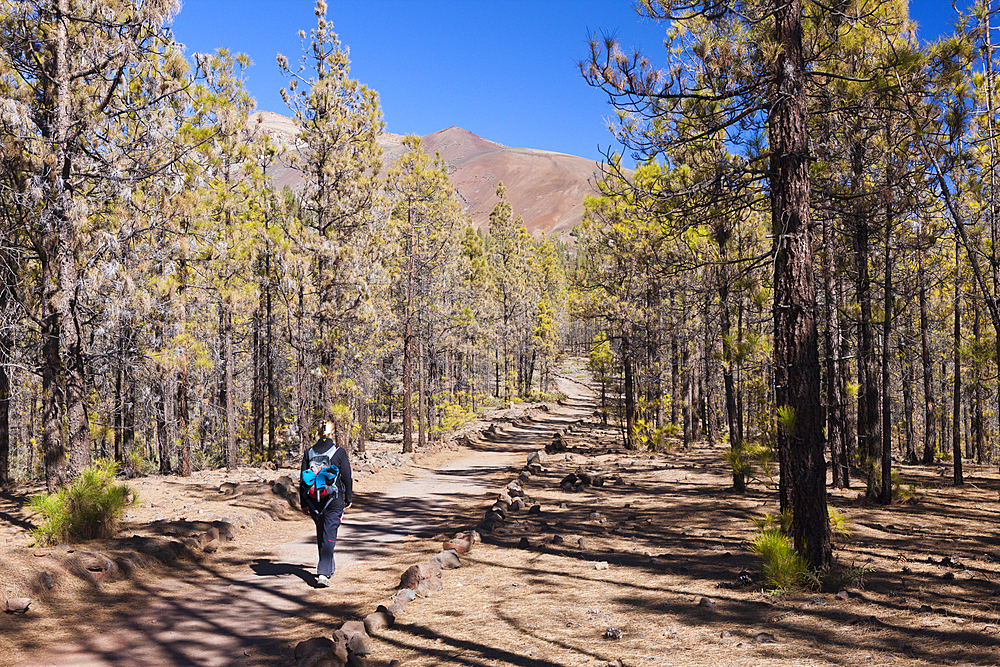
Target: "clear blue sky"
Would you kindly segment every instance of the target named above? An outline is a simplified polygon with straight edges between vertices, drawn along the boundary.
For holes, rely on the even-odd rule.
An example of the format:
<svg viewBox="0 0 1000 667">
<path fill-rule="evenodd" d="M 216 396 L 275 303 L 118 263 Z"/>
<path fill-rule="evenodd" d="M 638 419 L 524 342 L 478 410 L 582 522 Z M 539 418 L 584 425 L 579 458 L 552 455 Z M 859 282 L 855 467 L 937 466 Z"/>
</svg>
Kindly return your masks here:
<svg viewBox="0 0 1000 667">
<path fill-rule="evenodd" d="M 584 84 L 575 63 L 587 56 L 587 34 L 615 33 L 626 49 L 637 47 L 655 56 L 661 51 L 665 27 L 637 17 L 627 0 L 329 0 L 327 16 L 343 44 L 350 48 L 352 76 L 379 92 L 388 132 L 423 135 L 455 125 L 508 146 L 542 149 L 598 159 L 612 141 L 604 120 L 611 112 L 603 93 Z M 289 114 L 277 91 L 287 84 L 275 65 L 277 52 L 296 62 L 302 52 L 298 32 L 315 27 L 314 0 L 186 0 L 173 25 L 176 39 L 185 45 L 187 55 L 223 47 L 249 55 L 253 61 L 247 84 L 260 109 Z M 931 38 L 950 28 L 952 13 L 948 0 L 913 0 L 910 13 L 921 24 L 920 37 Z"/>
</svg>

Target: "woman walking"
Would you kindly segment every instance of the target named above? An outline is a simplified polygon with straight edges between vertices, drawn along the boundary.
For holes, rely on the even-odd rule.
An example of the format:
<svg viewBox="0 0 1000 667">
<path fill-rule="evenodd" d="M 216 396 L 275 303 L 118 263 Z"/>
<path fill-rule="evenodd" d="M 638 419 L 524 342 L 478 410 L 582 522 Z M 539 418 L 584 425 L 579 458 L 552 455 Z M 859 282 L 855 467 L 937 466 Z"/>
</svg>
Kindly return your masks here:
<svg viewBox="0 0 1000 667">
<path fill-rule="evenodd" d="M 350 464 L 346 451 L 334 443 L 334 423 L 324 422 L 319 440 L 304 453 L 301 469 L 300 494 L 301 507 L 309 514 L 315 523 L 319 560 L 316 573 L 316 587 L 328 587 L 335 570 L 334 550 L 339 529 L 345 509 L 352 506 L 353 488 Z"/>
</svg>

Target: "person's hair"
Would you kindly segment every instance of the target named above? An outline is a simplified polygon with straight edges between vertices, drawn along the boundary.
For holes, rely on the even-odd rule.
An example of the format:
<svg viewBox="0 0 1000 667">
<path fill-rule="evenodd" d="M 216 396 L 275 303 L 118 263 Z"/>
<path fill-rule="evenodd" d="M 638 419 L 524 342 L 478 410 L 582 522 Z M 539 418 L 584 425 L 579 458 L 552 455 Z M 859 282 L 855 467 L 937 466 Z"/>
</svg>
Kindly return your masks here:
<svg viewBox="0 0 1000 667">
<path fill-rule="evenodd" d="M 323 437 L 333 437 L 334 433 L 334 425 L 331 421 L 327 421 L 322 424 L 320 431 L 320 435 Z"/>
</svg>

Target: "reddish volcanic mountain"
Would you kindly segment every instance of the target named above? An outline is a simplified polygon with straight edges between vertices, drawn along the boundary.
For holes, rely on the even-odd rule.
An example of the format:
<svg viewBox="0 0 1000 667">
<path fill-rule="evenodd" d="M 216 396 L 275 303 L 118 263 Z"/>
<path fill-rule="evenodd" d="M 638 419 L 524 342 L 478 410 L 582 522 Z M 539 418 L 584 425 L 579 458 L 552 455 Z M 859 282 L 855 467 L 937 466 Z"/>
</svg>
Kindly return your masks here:
<svg viewBox="0 0 1000 667">
<path fill-rule="evenodd" d="M 478 228 L 488 225 L 489 215 L 497 201 L 495 193 L 499 181 L 504 183 L 515 214 L 520 214 L 531 234 L 566 235 L 582 218 L 584 196 L 595 193 L 591 185 L 599 165 L 591 160 L 564 154 L 524 148 L 512 148 L 490 141 L 458 127 L 452 127 L 422 137 L 423 148 L 430 155 L 439 154 L 447 164 L 450 177 L 474 225 Z M 270 112 L 259 112 L 263 129 L 275 139 L 289 146 L 294 144 L 295 129 L 290 119 Z M 390 165 L 403 151 L 401 135 L 382 134 L 380 143 L 385 151 L 384 162 Z M 294 189 L 298 180 L 297 173 L 286 168 L 277 168 L 273 176 L 278 187 L 289 186 Z"/>
</svg>

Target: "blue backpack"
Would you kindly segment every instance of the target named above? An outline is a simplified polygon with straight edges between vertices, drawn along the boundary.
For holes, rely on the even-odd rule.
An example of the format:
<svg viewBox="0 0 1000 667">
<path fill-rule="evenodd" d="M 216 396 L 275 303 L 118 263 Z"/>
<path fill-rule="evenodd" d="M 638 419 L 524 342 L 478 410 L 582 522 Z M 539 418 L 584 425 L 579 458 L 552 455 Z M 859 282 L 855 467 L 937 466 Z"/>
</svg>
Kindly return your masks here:
<svg viewBox="0 0 1000 667">
<path fill-rule="evenodd" d="M 338 497 L 340 493 L 339 483 L 340 471 L 338 467 L 332 463 L 332 456 L 336 451 L 336 445 L 333 449 L 321 454 L 317 454 L 312 447 L 307 451 L 308 463 L 306 469 L 302 471 L 301 478 L 306 490 L 306 494 L 310 502 L 318 512 L 323 511 L 330 502 Z"/>
</svg>

